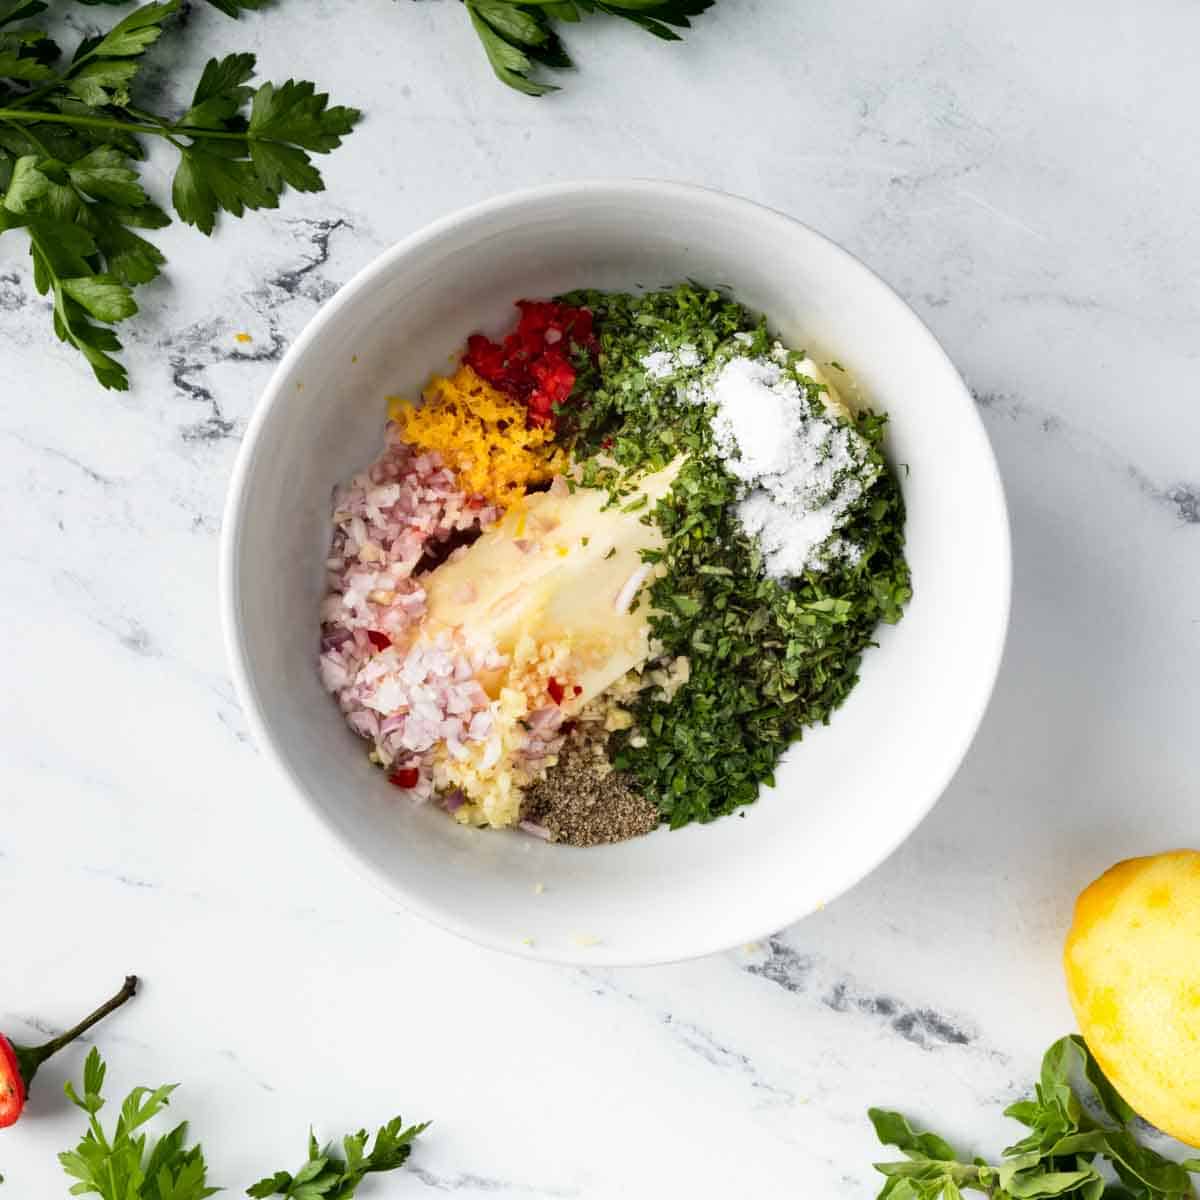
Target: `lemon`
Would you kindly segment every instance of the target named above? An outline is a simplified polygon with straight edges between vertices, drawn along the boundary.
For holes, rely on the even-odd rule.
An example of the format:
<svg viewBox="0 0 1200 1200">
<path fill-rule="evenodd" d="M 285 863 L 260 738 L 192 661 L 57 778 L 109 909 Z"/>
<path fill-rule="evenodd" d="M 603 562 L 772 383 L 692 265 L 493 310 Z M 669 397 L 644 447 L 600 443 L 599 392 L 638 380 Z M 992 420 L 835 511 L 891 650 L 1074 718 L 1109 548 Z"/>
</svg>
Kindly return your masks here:
<svg viewBox="0 0 1200 1200">
<path fill-rule="evenodd" d="M 1200 1147 L 1200 851 L 1182 850 L 1120 862 L 1088 886 L 1079 897 L 1063 955 L 1070 1000 L 1085 1041 L 1110 1081 L 1139 1114 L 1163 1131 L 1191 1145 Z"/>
</svg>

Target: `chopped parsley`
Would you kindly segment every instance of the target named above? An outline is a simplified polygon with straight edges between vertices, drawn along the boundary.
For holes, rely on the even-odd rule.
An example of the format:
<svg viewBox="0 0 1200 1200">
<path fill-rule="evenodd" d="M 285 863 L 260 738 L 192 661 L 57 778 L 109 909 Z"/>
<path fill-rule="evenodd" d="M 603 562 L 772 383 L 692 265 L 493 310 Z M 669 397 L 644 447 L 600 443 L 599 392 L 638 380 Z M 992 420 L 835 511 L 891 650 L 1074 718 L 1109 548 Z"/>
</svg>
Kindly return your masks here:
<svg viewBox="0 0 1200 1200">
<path fill-rule="evenodd" d="M 582 484 L 606 487 L 615 500 L 629 490 L 631 475 L 660 469 L 682 454 L 687 458 L 670 493 L 648 515 L 665 534 L 666 546 L 643 557 L 666 568 L 650 585 L 652 631 L 666 657 L 687 656 L 690 679 L 668 699 L 658 689 L 645 689 L 634 704 L 635 729 L 615 736 L 614 765 L 634 777 L 671 827 L 712 820 L 756 799 L 760 784 L 771 784 L 778 757 L 810 726 L 826 723 L 857 682 L 861 658 L 880 622 L 896 623 L 912 591 L 904 554 L 904 505 L 881 449 L 886 417 L 866 410 L 853 418 L 875 476 L 838 533 L 862 553 L 784 582 L 766 576 L 759 548 L 740 528 L 735 509 L 743 488 L 715 451 L 709 410 L 689 397 L 686 390 L 724 359 L 769 354 L 773 341 L 764 322 L 719 291 L 689 284 L 640 296 L 581 291 L 564 298 L 595 312 L 601 348 L 597 365 L 580 374 L 576 394 L 586 401 L 573 409 L 576 459 L 588 460 Z M 650 352 L 696 349 L 665 379 L 648 372 L 642 361 Z M 811 403 L 820 404 L 820 386 L 808 380 Z M 616 467 L 596 464 L 598 453 Z M 803 356 L 789 354 L 791 367 Z"/>
</svg>

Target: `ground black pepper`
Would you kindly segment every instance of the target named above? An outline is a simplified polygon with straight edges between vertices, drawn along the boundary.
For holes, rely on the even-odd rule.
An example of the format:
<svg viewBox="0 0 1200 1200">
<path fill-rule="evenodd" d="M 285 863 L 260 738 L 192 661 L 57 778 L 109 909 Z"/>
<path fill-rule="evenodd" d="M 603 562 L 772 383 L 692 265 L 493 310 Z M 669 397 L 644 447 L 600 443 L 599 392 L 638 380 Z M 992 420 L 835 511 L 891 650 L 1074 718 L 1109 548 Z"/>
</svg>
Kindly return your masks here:
<svg viewBox="0 0 1200 1200">
<path fill-rule="evenodd" d="M 602 744 L 578 734 L 569 738 L 560 752 L 558 763 L 547 772 L 545 778 L 527 789 L 521 818 L 547 829 L 551 840 L 575 846 L 590 846 L 621 841 L 650 832 L 660 823 L 660 814 L 656 806 L 637 791 L 628 776 L 611 769 Z"/>
</svg>

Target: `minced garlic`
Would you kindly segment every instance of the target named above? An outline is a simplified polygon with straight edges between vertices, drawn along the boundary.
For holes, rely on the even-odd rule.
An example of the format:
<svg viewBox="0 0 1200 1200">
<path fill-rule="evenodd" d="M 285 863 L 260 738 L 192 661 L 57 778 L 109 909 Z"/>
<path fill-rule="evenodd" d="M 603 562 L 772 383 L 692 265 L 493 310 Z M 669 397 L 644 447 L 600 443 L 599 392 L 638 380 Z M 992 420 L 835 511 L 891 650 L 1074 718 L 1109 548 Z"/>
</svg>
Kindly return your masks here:
<svg viewBox="0 0 1200 1200">
<path fill-rule="evenodd" d="M 525 742 L 526 732 L 522 719 L 529 713 L 529 701 L 520 690 L 504 687 L 492 705 L 493 733 L 486 743 L 464 743 L 456 756 L 443 741 L 435 747 L 433 770 L 435 786 L 441 791 L 461 790 L 467 800 L 452 815 L 462 824 L 500 828 L 515 824 L 519 818 L 523 790 L 531 781 L 531 775 L 519 765 L 517 754 Z"/>
</svg>

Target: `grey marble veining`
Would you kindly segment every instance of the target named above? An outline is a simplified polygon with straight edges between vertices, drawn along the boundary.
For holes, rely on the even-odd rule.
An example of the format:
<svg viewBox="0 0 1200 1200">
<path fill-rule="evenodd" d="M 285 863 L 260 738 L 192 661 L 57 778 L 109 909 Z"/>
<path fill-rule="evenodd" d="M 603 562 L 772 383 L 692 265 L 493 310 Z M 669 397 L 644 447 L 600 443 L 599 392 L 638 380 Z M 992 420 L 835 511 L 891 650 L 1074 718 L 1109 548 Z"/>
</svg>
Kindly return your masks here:
<svg viewBox="0 0 1200 1200">
<path fill-rule="evenodd" d="M 377 1194 L 509 1197 L 856 1197 L 872 1194 L 870 1103 L 906 1108 L 972 1151 L 1011 1141 L 998 1111 L 1031 1082 L 1043 1047 L 1071 1026 L 1057 960 L 1075 892 L 1116 858 L 1197 841 L 1195 712 L 1200 711 L 1200 301 L 1195 58 L 1200 12 L 1187 4 L 850 5 L 724 0 L 678 48 L 602 22 L 570 33 L 580 68 L 560 96 L 535 103 L 494 86 L 457 3 L 286 3 L 233 24 L 195 5 L 185 39 L 164 40 L 151 82 L 164 105 L 181 104 L 207 53 L 253 47 L 267 76 L 310 75 L 369 118 L 324 166 L 329 190 L 221 226 L 211 241 L 178 226 L 154 235 L 170 262 L 123 331 L 134 390 L 102 395 L 51 331 L 19 238 L 0 237 L 0 492 L 8 551 L 0 618 L 5 640 L 0 906 L 7 919 L 0 1028 L 29 1041 L 62 1028 L 136 970 L 144 993 L 100 1032 L 114 1094 L 135 1083 L 183 1082 L 173 1107 L 206 1145 L 213 1179 L 233 1191 L 302 1157 L 309 1123 L 327 1137 L 393 1116 L 436 1120 L 406 1173 Z M 849 247 L 899 289 L 937 334 L 970 383 L 1000 460 L 1014 521 L 1015 585 L 1012 635 L 995 697 L 974 748 L 936 811 L 886 865 L 829 909 L 763 943 L 703 961 L 640 971 L 558 970 L 512 961 L 459 943 L 392 909 L 298 815 L 254 749 L 227 676 L 216 608 L 216 550 L 224 488 L 245 424 L 274 365 L 323 300 L 390 243 L 458 206 L 528 183 L 606 173 L 675 177 L 733 190 L 794 214 Z M 0 1169 L 19 1198 L 65 1194 L 55 1156 L 82 1127 L 60 1094 L 83 1055 L 73 1049 L 43 1069 L 22 1125 L 0 1136 Z M 170 160 L 155 153 L 147 170 L 161 197 Z"/>
</svg>

